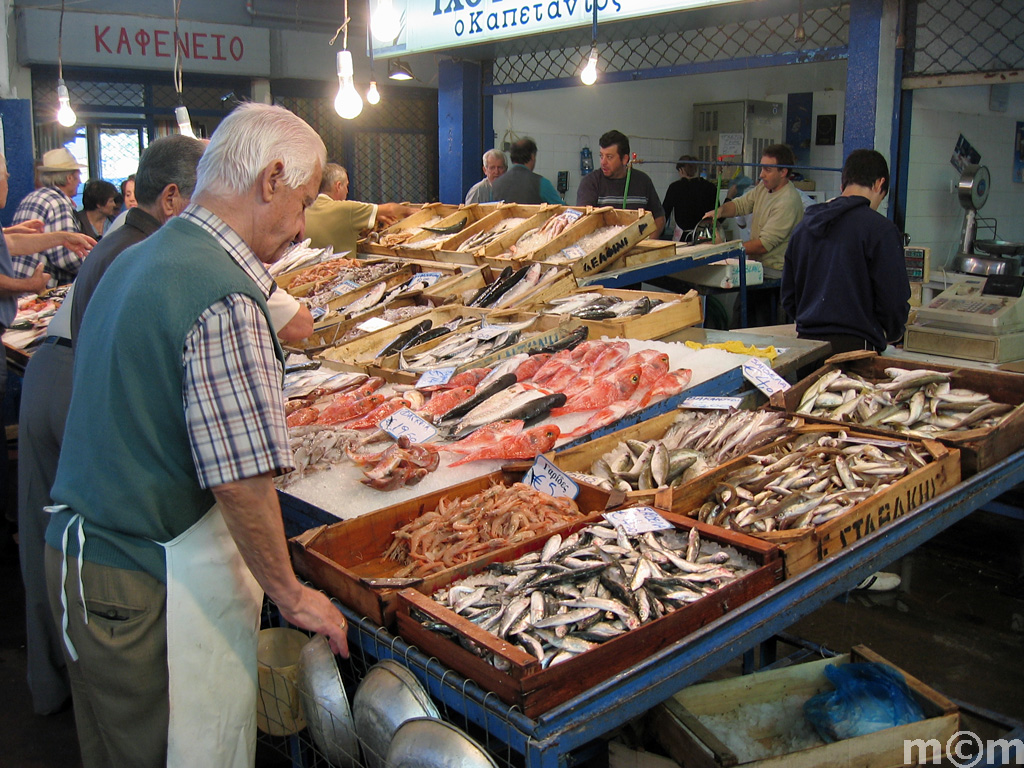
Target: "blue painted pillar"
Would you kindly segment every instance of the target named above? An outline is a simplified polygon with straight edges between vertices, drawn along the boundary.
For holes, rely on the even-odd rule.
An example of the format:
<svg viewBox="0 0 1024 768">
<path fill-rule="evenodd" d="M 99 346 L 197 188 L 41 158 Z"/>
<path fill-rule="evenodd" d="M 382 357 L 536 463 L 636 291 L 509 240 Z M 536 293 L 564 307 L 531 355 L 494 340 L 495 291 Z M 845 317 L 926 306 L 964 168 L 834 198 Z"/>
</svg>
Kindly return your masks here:
<svg viewBox="0 0 1024 768">
<path fill-rule="evenodd" d="M 3 126 L 3 145 L 2 149 L 10 176 L 7 204 L 0 214 L 0 222 L 5 226 L 9 226 L 18 205 L 22 199 L 35 188 L 34 178 L 33 127 L 30 101 L 26 99 L 0 99 L 0 120 Z"/>
<path fill-rule="evenodd" d="M 852 150 L 860 148 L 874 148 L 879 64 L 879 47 L 880 31 L 883 9 L 883 0 L 851 0 L 844 123 L 843 151 L 844 159 Z"/>
<path fill-rule="evenodd" d="M 439 168 L 439 200 L 444 203 L 455 204 L 463 202 L 467 189 L 482 178 L 480 157 L 485 149 L 482 145 L 482 107 L 481 66 L 478 62 L 441 60 L 439 64 L 438 92 Z"/>
</svg>

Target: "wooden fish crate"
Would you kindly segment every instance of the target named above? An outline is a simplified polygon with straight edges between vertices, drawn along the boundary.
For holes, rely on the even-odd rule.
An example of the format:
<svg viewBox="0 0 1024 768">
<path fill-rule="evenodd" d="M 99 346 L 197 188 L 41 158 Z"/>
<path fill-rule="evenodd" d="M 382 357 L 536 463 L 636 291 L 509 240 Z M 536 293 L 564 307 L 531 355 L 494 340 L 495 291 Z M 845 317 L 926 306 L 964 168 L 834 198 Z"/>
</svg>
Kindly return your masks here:
<svg viewBox="0 0 1024 768">
<path fill-rule="evenodd" d="M 576 293 L 593 293 L 620 298 L 625 302 L 633 301 L 643 297 L 664 302 L 678 301 L 675 305 L 644 315 L 594 320 L 580 318 L 580 322 L 590 328 L 590 338 L 599 338 L 603 336 L 644 340 L 660 339 L 684 328 L 699 324 L 703 321 L 702 301 L 695 291 L 690 291 L 683 295 L 592 287 L 577 288 Z"/>
<path fill-rule="evenodd" d="M 478 220 L 448 240 L 440 247 L 434 250 L 434 256 L 437 260 L 464 263 L 484 264 L 486 257 L 500 254 L 513 244 L 526 232 L 541 225 L 547 220 L 562 210 L 561 206 L 545 205 L 500 204 L 494 211 Z M 524 220 L 502 233 L 491 242 L 467 251 L 457 250 L 471 238 L 482 233 L 492 231 L 504 221 L 518 217 Z"/>
<path fill-rule="evenodd" d="M 307 281 L 298 282 L 302 275 L 317 266 L 333 264 L 331 262 L 340 262 L 346 264 L 358 263 L 356 259 L 345 257 L 336 257 L 325 261 L 291 270 L 276 277 L 275 282 L 279 288 L 284 290 L 297 297 L 305 297 L 312 289 L 315 284 Z"/>
<path fill-rule="evenodd" d="M 398 632 L 407 641 L 497 696 L 507 704 L 519 706 L 527 717 L 533 718 L 585 691 L 677 641 L 736 607 L 756 597 L 782 580 L 782 570 L 777 549 L 774 545 L 662 511 L 663 516 L 682 532 L 696 526 L 702 538 L 733 547 L 759 565 L 757 569 L 715 591 L 656 620 L 623 634 L 560 664 L 543 669 L 535 657 L 486 631 L 428 597 L 430 590 L 404 590 L 398 594 Z M 501 659 L 508 671 L 502 671 L 446 636 L 426 628 L 412 614 L 413 610 L 419 612 Z M 525 545 L 515 557 L 543 547 L 546 536 Z M 564 533 L 580 529 L 590 523 L 581 522 L 568 527 Z"/>
<path fill-rule="evenodd" d="M 533 291 L 522 296 L 511 309 L 518 311 L 538 311 L 540 306 L 552 300 L 569 294 L 577 288 L 576 278 L 568 268 L 561 268 L 554 280 L 538 287 Z M 492 266 L 482 268 L 491 276 L 487 281 L 488 285 L 492 284 L 500 275 L 499 269 Z M 511 269 L 517 269 L 524 265 L 510 265 Z"/>
<path fill-rule="evenodd" d="M 626 252 L 623 267 L 628 268 L 659 261 L 675 258 L 677 243 L 673 241 L 657 240 L 648 238 L 636 244 Z"/>
<path fill-rule="evenodd" d="M 834 356 L 826 360 L 826 364 L 785 392 L 771 396 L 771 404 L 775 407 L 795 412 L 805 392 L 820 377 L 837 368 L 857 374 L 869 380 L 890 381 L 884 372 L 885 368 L 917 369 L 921 368 L 951 373 L 951 386 L 955 388 L 968 388 L 988 395 L 993 401 L 1011 404 L 1015 406 L 996 427 L 965 430 L 953 436 L 935 438 L 940 441 L 960 450 L 963 477 L 968 477 L 995 464 L 1024 446 L 1024 376 L 998 371 L 956 367 L 937 364 L 920 364 L 910 361 L 880 356 L 872 352 L 854 352 Z M 880 435 L 893 435 L 894 431 L 881 426 L 866 427 L 855 423 L 842 422 L 845 426 Z M 809 421 L 834 424 L 841 423 L 816 417 L 807 417 Z"/>
<path fill-rule="evenodd" d="M 941 751 L 959 728 L 959 711 L 954 703 L 864 646 L 856 645 L 849 654 L 793 665 L 788 667 L 690 686 L 655 708 L 652 713 L 661 745 L 671 757 L 688 768 L 804 768 L 893 768 L 904 765 L 904 743 L 910 740 L 937 740 Z M 851 663 L 883 663 L 901 673 L 925 716 L 924 720 L 773 757 L 743 761 L 701 722 L 701 717 L 726 714 L 743 705 L 769 705 L 791 696 L 811 697 L 834 688 L 823 673 L 826 667 Z M 762 725 L 760 738 L 765 742 L 788 734 Z"/>
<path fill-rule="evenodd" d="M 899 443 L 908 442 L 916 446 L 920 454 L 931 458 L 928 463 L 893 482 L 886 488 L 851 507 L 838 517 L 817 526 L 762 533 L 750 532 L 751 536 L 778 544 L 781 548 L 788 578 L 807 570 L 817 563 L 835 555 L 861 538 L 882 528 L 959 483 L 961 478 L 959 451 L 935 441 L 906 440 L 889 435 L 882 439 L 844 426 L 842 430 L 852 437 L 867 437 Z M 742 456 L 728 462 L 682 486 L 658 491 L 654 503 L 659 507 L 694 516 L 728 474 L 751 463 L 748 457 Z M 757 454 L 764 454 L 806 432 L 834 434 L 839 430 L 832 424 L 806 424 L 797 429 L 793 436 L 756 450 Z"/>
<path fill-rule="evenodd" d="M 286 351 L 315 355 L 340 344 L 349 343 L 343 340 L 354 328 L 384 315 L 387 310 L 405 307 L 419 306 L 424 309 L 424 314 L 443 302 L 420 294 L 393 300 L 386 307 L 381 305 L 359 316 L 330 324 L 315 325 L 314 331 L 310 336 L 298 342 L 282 343 Z"/>
<path fill-rule="evenodd" d="M 381 284 L 385 284 L 385 293 L 401 285 L 411 279 L 419 271 L 411 267 L 403 267 L 396 271 L 353 288 L 343 293 L 337 293 L 336 297 L 331 299 L 326 306 L 326 314 L 313 325 L 316 330 L 349 318 L 340 316 L 337 312 L 370 293 Z"/>
<path fill-rule="evenodd" d="M 522 474 L 498 471 L 349 520 L 311 529 L 289 540 L 292 559 L 296 572 L 362 615 L 382 626 L 390 626 L 394 622 L 398 590 L 410 586 L 427 593 L 443 588 L 453 581 L 480 570 L 491 562 L 518 558 L 532 539 L 502 547 L 496 540 L 494 550 L 474 560 L 434 573 L 420 580 L 408 579 L 392 584 L 372 581 L 392 577 L 404 567 L 398 562 L 385 558 L 384 554 L 391 544 L 393 532 L 423 514 L 436 509 L 441 498 L 456 499 L 480 492 L 495 484 L 510 486 L 521 479 Z M 607 508 L 611 499 L 618 501 L 621 497 L 587 486 L 576 501 L 585 516 L 579 519 L 593 522 Z M 568 527 L 561 525 L 541 535 L 542 540 Z"/>
<path fill-rule="evenodd" d="M 345 364 L 352 370 L 366 371 L 368 366 L 374 361 L 376 352 L 384 348 L 389 340 L 427 319 L 431 319 L 434 328 L 462 315 L 464 308 L 455 305 L 433 309 L 428 313 L 368 334 L 349 343 L 333 346 L 316 355 L 316 358 Z"/>
<path fill-rule="evenodd" d="M 392 234 L 401 234 L 413 229 L 418 229 L 435 218 L 441 217 L 430 226 L 437 226 L 465 206 L 436 203 L 430 203 L 423 206 L 418 212 L 398 221 L 377 233 L 377 238 Z M 397 246 L 384 245 L 369 238 L 365 238 L 357 242 L 357 253 L 395 256 Z M 454 223 L 457 218 L 447 223 Z"/>
<path fill-rule="evenodd" d="M 551 264 L 550 258 L 574 246 L 580 253 L 573 261 L 559 264 L 570 267 L 577 278 L 584 278 L 605 270 L 620 261 L 631 248 L 654 232 L 654 219 L 650 212 L 607 208 L 599 208 L 582 218 L 553 240 L 533 253 L 532 261 Z M 580 249 L 576 244 L 584 237 L 605 226 L 621 227 L 619 231 L 587 250 Z"/>
</svg>

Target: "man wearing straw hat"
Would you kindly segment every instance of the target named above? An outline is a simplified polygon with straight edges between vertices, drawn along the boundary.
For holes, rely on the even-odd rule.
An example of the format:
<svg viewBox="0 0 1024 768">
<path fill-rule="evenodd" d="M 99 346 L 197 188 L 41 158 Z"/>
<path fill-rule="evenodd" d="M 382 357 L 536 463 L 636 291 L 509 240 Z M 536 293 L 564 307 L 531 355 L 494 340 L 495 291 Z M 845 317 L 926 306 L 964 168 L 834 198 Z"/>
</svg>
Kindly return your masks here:
<svg viewBox="0 0 1024 768">
<path fill-rule="evenodd" d="M 13 219 L 15 225 L 37 220 L 42 222 L 42 232 L 81 232 L 72 198 L 76 195 L 81 182 L 81 170 L 86 167 L 81 165 L 67 148 L 63 147 L 44 152 L 38 173 L 41 186 L 23 199 L 16 210 Z M 46 271 L 52 275 L 52 285 L 63 285 L 73 281 L 82 263 L 83 256 L 64 246 L 56 246 L 40 253 L 13 257 L 14 277 L 23 278 L 31 277 L 41 260 Z"/>
</svg>

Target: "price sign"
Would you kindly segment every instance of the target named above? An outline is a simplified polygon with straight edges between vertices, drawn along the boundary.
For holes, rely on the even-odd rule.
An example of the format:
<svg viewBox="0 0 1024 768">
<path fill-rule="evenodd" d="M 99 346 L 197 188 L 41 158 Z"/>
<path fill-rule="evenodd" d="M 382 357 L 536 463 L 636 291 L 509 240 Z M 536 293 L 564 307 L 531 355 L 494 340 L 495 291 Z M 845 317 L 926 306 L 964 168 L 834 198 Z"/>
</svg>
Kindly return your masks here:
<svg viewBox="0 0 1024 768">
<path fill-rule="evenodd" d="M 382 420 L 378 426 L 393 437 L 397 439 L 406 435 L 413 443 L 425 443 L 437 434 L 437 430 L 429 423 L 407 408 L 403 408 Z"/>
<path fill-rule="evenodd" d="M 485 341 L 493 339 L 501 335 L 506 329 L 496 326 L 483 326 L 467 334 L 471 337 Z"/>
<path fill-rule="evenodd" d="M 523 483 L 529 485 L 535 490 L 548 494 L 554 497 L 576 498 L 579 493 L 579 485 L 556 466 L 543 456 L 539 454 L 531 468 L 523 478 Z"/>
<path fill-rule="evenodd" d="M 735 397 L 719 397 L 699 396 L 685 399 L 680 405 L 687 408 L 697 409 L 720 410 L 727 410 L 733 408 L 739 408 L 741 402 L 741 398 Z"/>
<path fill-rule="evenodd" d="M 368 333 L 384 329 L 393 325 L 393 323 L 377 316 L 366 320 L 356 326 L 360 330 Z"/>
<path fill-rule="evenodd" d="M 575 261 L 583 258 L 586 254 L 582 247 L 574 244 L 563 249 L 561 253 L 567 261 Z"/>
<path fill-rule="evenodd" d="M 312 317 L 315 322 L 320 319 L 326 315 L 327 311 L 326 307 L 313 307 L 310 311 Z"/>
<path fill-rule="evenodd" d="M 417 389 L 430 386 L 436 386 L 446 384 L 452 377 L 456 370 L 455 366 L 429 370 L 423 373 L 415 385 Z"/>
<path fill-rule="evenodd" d="M 744 363 L 742 368 L 743 376 L 765 395 L 770 397 L 773 393 L 787 390 L 792 386 L 776 373 L 759 358 L 751 358 Z"/>
<path fill-rule="evenodd" d="M 575 210 L 570 208 L 565 210 L 561 215 L 566 219 L 570 220 L 570 224 L 575 222 L 583 215 L 582 211 Z"/>
<path fill-rule="evenodd" d="M 626 535 L 634 536 L 653 531 L 671 529 L 675 527 L 666 520 L 654 509 L 650 507 L 636 507 L 607 513 L 602 516 L 611 524 L 622 529 Z"/>
<path fill-rule="evenodd" d="M 360 284 L 351 280 L 346 280 L 335 287 L 334 292 L 337 295 L 343 295 L 355 289 L 360 287 Z"/>
<path fill-rule="evenodd" d="M 438 272 L 425 272 L 417 275 L 410 279 L 406 284 L 408 286 L 415 284 L 422 284 L 426 287 L 430 286 L 437 282 L 442 276 L 442 274 Z"/>
</svg>

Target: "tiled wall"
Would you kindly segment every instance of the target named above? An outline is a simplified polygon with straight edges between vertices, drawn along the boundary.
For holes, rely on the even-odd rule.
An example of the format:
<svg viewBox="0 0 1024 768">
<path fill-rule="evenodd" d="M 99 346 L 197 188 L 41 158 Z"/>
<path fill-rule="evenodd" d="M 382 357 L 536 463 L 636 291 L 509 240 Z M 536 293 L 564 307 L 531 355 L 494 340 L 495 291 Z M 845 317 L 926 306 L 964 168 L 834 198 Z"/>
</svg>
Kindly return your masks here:
<svg viewBox="0 0 1024 768">
<path fill-rule="evenodd" d="M 1012 158 L 1016 122 L 1024 119 L 1024 86 L 1011 86 L 1007 112 L 999 113 L 989 110 L 989 86 L 925 89 L 915 91 L 913 98 L 910 163 L 908 178 L 907 229 L 914 245 L 931 247 L 933 271 L 949 263 L 958 250 L 965 213 L 954 190 L 960 176 L 949 161 L 961 132 L 981 155 L 981 164 L 988 167 L 992 181 L 989 198 L 979 215 L 996 219 L 999 238 L 1016 242 L 1024 242 L 1024 184 L 1012 182 Z M 982 229 L 982 238 L 989 233 Z"/>
</svg>

